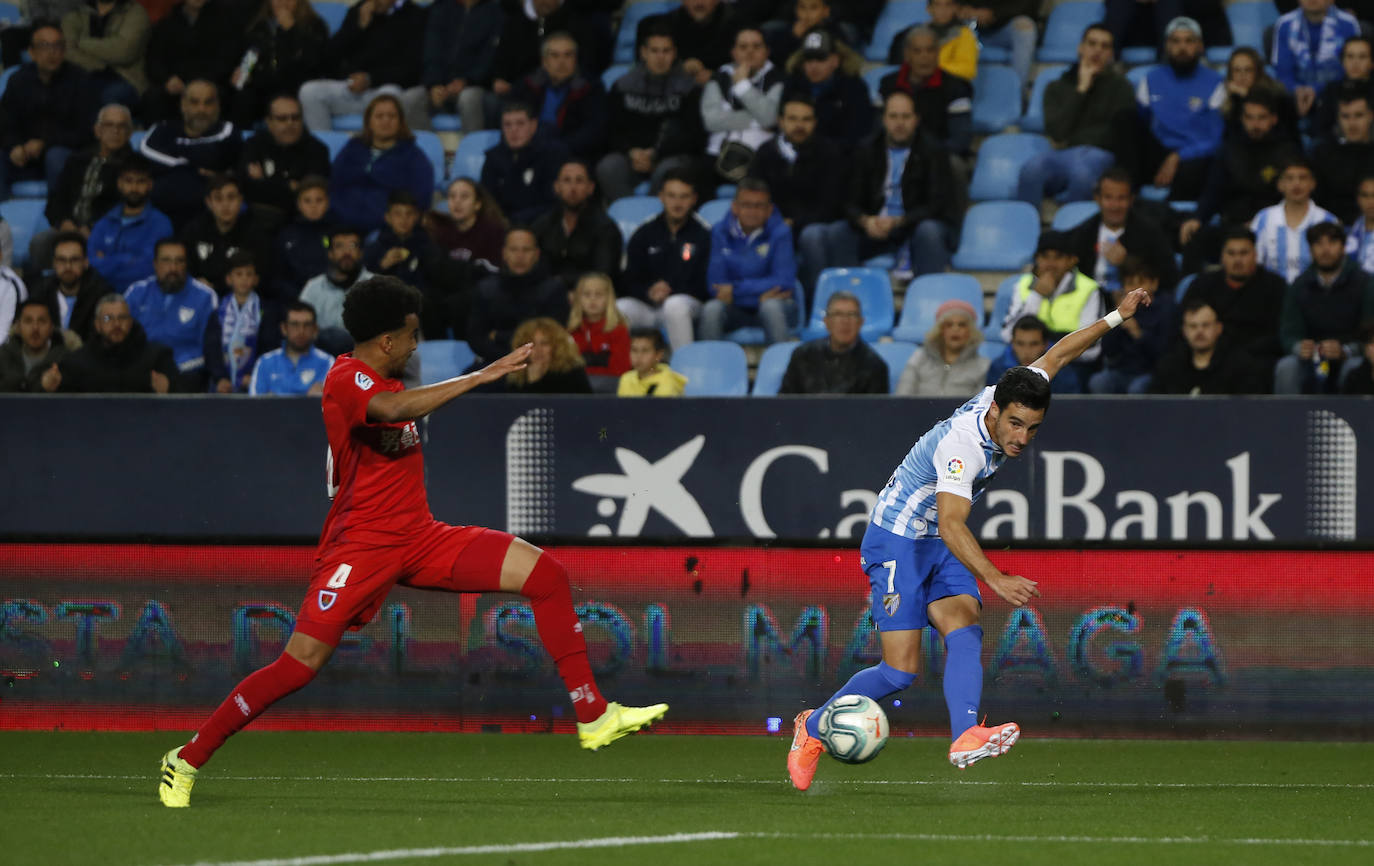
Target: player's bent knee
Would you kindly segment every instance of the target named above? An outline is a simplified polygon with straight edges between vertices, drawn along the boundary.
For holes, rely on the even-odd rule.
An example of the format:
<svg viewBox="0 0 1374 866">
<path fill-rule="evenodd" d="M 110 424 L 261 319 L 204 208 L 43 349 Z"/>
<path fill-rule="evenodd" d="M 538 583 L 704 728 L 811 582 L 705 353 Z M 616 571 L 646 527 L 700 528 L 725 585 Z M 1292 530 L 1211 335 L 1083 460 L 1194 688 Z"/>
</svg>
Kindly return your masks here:
<svg viewBox="0 0 1374 866">
<path fill-rule="evenodd" d="M 298 629 L 287 642 L 284 653 L 312 670 L 318 672 L 328 662 L 334 650 L 334 645 L 319 638 L 303 632 Z"/>
</svg>

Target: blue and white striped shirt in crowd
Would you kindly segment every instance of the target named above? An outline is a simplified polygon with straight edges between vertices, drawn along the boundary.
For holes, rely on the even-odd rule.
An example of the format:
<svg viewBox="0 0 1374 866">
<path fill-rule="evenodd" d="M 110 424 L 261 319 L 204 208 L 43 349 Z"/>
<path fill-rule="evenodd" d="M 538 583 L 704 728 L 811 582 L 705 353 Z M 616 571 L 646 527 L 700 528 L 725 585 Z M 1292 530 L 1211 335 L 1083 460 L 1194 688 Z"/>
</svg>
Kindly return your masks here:
<svg viewBox="0 0 1374 866">
<path fill-rule="evenodd" d="M 1374 227 L 1367 218 L 1361 218 L 1356 220 L 1347 235 L 1346 252 L 1366 273 L 1374 274 Z"/>
<path fill-rule="evenodd" d="M 871 515 L 872 523 L 897 535 L 909 538 L 938 537 L 937 493 L 946 491 L 974 502 L 981 496 L 989 481 L 1006 459 L 1005 453 L 994 444 L 984 422 L 984 417 L 993 400 L 995 386 L 988 386 L 921 437 L 911 449 L 880 494 Z M 1050 378 L 1042 369 L 1031 367 L 1041 375 Z"/>
<path fill-rule="evenodd" d="M 1258 264 L 1280 275 L 1290 284 L 1311 264 L 1311 253 L 1305 236 L 1308 228 L 1321 222 L 1338 222 L 1335 216 L 1309 201 L 1307 212 L 1297 227 L 1290 228 L 1287 224 L 1283 202 L 1260 210 L 1248 225 L 1256 236 Z"/>
</svg>

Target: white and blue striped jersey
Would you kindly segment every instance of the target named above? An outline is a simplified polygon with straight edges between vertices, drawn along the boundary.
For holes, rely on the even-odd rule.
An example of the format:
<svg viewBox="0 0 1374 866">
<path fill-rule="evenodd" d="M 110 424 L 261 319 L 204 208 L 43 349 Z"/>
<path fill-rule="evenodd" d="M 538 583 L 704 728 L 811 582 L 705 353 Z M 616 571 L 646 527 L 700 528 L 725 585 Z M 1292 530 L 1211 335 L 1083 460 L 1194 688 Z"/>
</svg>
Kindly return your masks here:
<svg viewBox="0 0 1374 866">
<path fill-rule="evenodd" d="M 1287 224 L 1283 204 L 1281 203 L 1262 209 L 1251 220 L 1249 227 L 1255 234 L 1258 264 L 1282 276 L 1290 285 L 1311 263 L 1311 255 L 1305 234 L 1310 226 L 1325 222 L 1337 222 L 1334 215 L 1310 202 L 1306 213 L 1298 226 L 1291 229 Z"/>
<path fill-rule="evenodd" d="M 1374 274 L 1374 225 L 1370 225 L 1370 220 L 1362 217 L 1354 222 L 1347 235 L 1346 252 L 1367 273 Z"/>
<path fill-rule="evenodd" d="M 897 535 L 914 539 L 938 536 L 937 492 L 948 492 L 975 502 L 981 496 L 991 478 L 1006 460 L 1006 454 L 992 441 L 983 419 L 993 400 L 995 386 L 988 386 L 921 437 L 913 446 L 879 495 L 870 518 L 873 524 Z M 1033 367 L 1039 373 L 1048 380 L 1048 373 Z"/>
</svg>

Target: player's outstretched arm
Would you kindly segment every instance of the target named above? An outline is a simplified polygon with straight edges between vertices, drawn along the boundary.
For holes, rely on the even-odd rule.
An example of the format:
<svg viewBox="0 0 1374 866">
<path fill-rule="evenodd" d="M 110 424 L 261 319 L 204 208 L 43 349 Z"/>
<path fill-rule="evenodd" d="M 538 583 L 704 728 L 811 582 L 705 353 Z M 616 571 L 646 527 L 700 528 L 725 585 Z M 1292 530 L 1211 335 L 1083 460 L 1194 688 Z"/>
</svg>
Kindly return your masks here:
<svg viewBox="0 0 1374 866">
<path fill-rule="evenodd" d="M 397 392 L 382 392 L 369 399 L 367 410 L 368 418 L 387 423 L 394 423 L 418 419 L 431 413 L 448 402 L 481 385 L 500 380 L 509 374 L 525 367 L 533 344 L 527 343 L 489 365 L 475 372 L 429 385 Z"/>
<path fill-rule="evenodd" d="M 1035 582 L 1021 576 L 1004 574 L 987 558 L 976 538 L 966 522 L 973 502 L 959 495 L 941 491 L 936 494 L 939 535 L 950 551 L 960 562 L 1002 598 L 1015 607 L 1019 607 L 1040 594 Z"/>
<path fill-rule="evenodd" d="M 1077 358 L 1110 330 L 1133 316 L 1142 304 L 1148 306 L 1151 302 L 1151 296 L 1143 289 L 1138 288 L 1127 293 L 1115 311 L 1090 325 L 1068 334 L 1053 345 L 1045 354 L 1030 365 L 1045 371 L 1051 379 L 1062 369 Z"/>
</svg>

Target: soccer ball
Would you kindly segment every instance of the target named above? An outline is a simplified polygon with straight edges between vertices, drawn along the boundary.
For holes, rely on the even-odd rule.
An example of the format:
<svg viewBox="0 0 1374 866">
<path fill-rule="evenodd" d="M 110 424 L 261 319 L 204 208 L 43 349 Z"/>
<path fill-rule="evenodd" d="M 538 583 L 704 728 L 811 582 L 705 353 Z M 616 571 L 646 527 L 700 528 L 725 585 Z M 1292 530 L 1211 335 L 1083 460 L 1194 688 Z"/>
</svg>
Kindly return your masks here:
<svg viewBox="0 0 1374 866">
<path fill-rule="evenodd" d="M 865 696 L 852 694 L 839 697 L 823 710 L 818 721 L 820 738 L 829 754 L 841 762 L 855 764 L 867 762 L 875 757 L 885 745 L 889 732 L 888 721 L 881 705 Z"/>
</svg>

